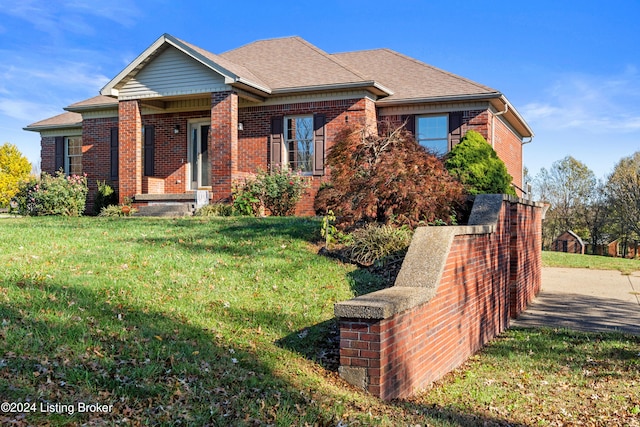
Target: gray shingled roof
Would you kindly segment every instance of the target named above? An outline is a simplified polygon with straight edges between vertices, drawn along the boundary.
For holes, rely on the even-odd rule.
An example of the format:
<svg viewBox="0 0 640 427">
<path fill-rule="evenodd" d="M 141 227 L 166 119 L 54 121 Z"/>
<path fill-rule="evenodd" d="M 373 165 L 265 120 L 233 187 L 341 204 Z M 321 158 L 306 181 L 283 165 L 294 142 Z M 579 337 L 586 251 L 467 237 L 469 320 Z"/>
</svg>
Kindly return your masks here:
<svg viewBox="0 0 640 427">
<path fill-rule="evenodd" d="M 94 97 L 72 104 L 65 108 L 66 110 L 71 111 L 86 109 L 90 108 L 105 107 L 118 107 L 118 100 L 112 97 L 101 95 L 99 95 Z"/>
<path fill-rule="evenodd" d="M 293 88 L 353 83 L 359 83 L 369 80 L 327 53 L 298 37 L 289 37 L 257 41 L 219 55 L 228 60 L 241 65 L 250 70 L 264 81 L 274 90 Z"/>
<path fill-rule="evenodd" d="M 267 88 L 269 85 L 254 73 L 241 64 L 229 60 L 222 55 L 217 55 L 185 41 L 177 38 L 175 39 L 177 40 L 209 60 L 217 64 L 245 80 Z"/>
<path fill-rule="evenodd" d="M 381 103 L 403 100 L 418 99 L 427 99 L 481 95 L 496 96 L 501 94 L 496 90 L 429 65 L 389 49 L 372 50 L 341 53 L 331 55 L 349 66 L 361 70 L 370 79 L 374 80 L 393 90 L 394 94 L 379 101 Z"/>
<path fill-rule="evenodd" d="M 503 96 L 499 91 L 437 68 L 389 49 L 381 49 L 329 54 L 299 37 L 280 38 L 257 41 L 217 55 L 169 35 L 163 35 L 155 44 L 170 42 L 187 51 L 191 50 L 205 60 L 235 75 L 236 81 L 263 91 L 279 94 L 326 87 L 371 87 L 384 97 L 376 101 L 379 105 L 408 102 L 432 101 L 458 99 L 498 98 Z M 66 108 L 69 112 L 29 125 L 27 130 L 36 130 L 46 126 L 65 126 L 81 123 L 81 116 L 75 112 L 108 107 L 118 104 L 114 97 L 100 95 L 71 105 Z M 515 113 L 510 113 L 527 128 L 526 123 Z M 151 60 L 152 53 L 145 52 L 141 57 L 148 54 L 147 60 Z"/>
<path fill-rule="evenodd" d="M 55 128 L 81 126 L 82 122 L 82 118 L 81 114 L 73 112 L 66 112 L 59 115 L 42 120 L 31 124 L 24 128 L 25 130 L 40 131 L 45 130 L 51 128 Z"/>
</svg>

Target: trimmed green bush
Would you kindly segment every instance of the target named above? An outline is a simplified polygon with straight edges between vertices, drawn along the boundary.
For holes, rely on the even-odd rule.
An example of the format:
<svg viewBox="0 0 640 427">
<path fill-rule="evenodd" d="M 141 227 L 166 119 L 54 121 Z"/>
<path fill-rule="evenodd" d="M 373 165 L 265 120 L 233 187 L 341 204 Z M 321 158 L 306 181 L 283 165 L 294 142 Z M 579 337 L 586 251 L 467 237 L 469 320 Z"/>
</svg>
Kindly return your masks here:
<svg viewBox="0 0 640 427">
<path fill-rule="evenodd" d="M 504 163 L 497 155 L 496 151 L 490 146 L 482 135 L 475 131 L 468 131 L 460 142 L 451 151 L 446 157 L 445 166 L 450 173 L 460 180 L 468 194 L 474 195 L 479 194 L 503 194 L 516 195 L 515 191 L 511 184 L 513 179 L 509 174 Z"/>
</svg>

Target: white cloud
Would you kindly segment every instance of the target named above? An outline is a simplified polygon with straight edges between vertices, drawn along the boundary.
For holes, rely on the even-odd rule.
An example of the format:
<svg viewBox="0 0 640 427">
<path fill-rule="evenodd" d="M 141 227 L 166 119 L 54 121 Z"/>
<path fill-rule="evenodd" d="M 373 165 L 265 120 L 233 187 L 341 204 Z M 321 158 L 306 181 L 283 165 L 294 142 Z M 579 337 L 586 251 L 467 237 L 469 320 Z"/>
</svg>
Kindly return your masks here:
<svg viewBox="0 0 640 427">
<path fill-rule="evenodd" d="M 33 25 L 36 29 L 51 35 L 56 38 L 62 37 L 64 32 L 71 32 L 76 34 L 93 35 L 95 30 L 86 17 L 99 17 L 127 27 L 135 25 L 136 19 L 141 13 L 132 0 L 112 0 L 104 2 L 97 2 L 93 0 L 60 0 L 56 1 L 46 0 L 4 0 L 0 12 L 28 22 Z"/>
<path fill-rule="evenodd" d="M 620 75 L 602 76 L 579 74 L 568 74 L 560 77 L 544 92 L 543 97 L 522 107 L 523 114 L 534 127 L 540 129 L 564 129 L 579 128 L 597 133 L 626 132 L 640 130 L 640 76 L 637 69 L 633 66 L 628 66 Z"/>
<path fill-rule="evenodd" d="M 2 115 L 24 122 L 25 125 L 48 117 L 51 117 L 64 112 L 59 106 L 44 105 L 40 103 L 24 100 L 20 100 L 4 98 L 0 98 L 0 115 Z"/>
</svg>

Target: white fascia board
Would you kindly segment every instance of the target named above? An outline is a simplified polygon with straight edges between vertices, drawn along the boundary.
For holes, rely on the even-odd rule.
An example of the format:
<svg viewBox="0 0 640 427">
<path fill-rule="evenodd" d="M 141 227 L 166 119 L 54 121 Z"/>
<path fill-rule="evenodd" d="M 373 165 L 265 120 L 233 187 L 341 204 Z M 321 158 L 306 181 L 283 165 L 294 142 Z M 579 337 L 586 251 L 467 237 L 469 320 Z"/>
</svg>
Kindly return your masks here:
<svg viewBox="0 0 640 427">
<path fill-rule="evenodd" d="M 504 95 L 501 95 L 500 100 L 503 104 L 503 107 L 508 106 L 508 110 L 509 114 L 514 116 L 514 117 L 523 127 L 529 134 L 524 136 L 532 139 L 535 135 L 534 132 L 524 118 L 520 114 L 517 110 L 508 100 Z M 505 110 L 502 107 L 501 111 Z"/>
<path fill-rule="evenodd" d="M 23 128 L 23 130 L 28 131 L 37 132 L 42 133 L 40 132 L 60 130 L 76 129 L 82 130 L 82 122 L 72 124 L 51 125 L 35 126 L 28 126 Z"/>
</svg>

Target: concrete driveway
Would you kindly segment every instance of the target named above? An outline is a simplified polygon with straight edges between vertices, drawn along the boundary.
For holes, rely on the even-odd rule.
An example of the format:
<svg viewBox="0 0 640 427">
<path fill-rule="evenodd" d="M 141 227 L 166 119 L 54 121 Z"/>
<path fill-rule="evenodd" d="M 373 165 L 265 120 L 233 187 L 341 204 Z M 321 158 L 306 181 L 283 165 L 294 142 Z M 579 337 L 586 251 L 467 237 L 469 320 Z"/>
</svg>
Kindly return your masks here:
<svg viewBox="0 0 640 427">
<path fill-rule="evenodd" d="M 631 275 L 623 275 L 618 271 L 560 268 L 542 268 L 542 291 L 529 307 L 517 320 L 513 320 L 511 325 L 521 327 L 538 327 L 565 328 L 583 331 L 604 332 L 616 331 L 640 335 L 640 272 L 636 272 Z"/>
</svg>

